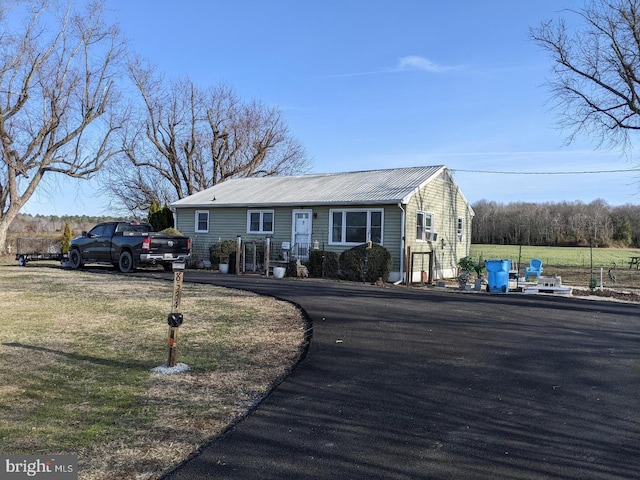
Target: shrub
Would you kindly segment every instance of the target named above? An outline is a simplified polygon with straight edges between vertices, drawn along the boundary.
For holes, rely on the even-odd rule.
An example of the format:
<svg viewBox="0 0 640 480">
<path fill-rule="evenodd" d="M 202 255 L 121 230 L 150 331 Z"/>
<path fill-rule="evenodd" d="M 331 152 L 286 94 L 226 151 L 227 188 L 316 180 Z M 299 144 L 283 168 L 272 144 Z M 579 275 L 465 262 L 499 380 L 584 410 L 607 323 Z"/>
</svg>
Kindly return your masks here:
<svg viewBox="0 0 640 480">
<path fill-rule="evenodd" d="M 324 277 L 335 278 L 338 276 L 339 260 L 338 253 L 316 250 L 311 250 L 310 253 L 309 260 L 306 264 L 309 270 L 309 275 L 315 277 L 323 277 L 323 256 L 324 258 Z"/>
<path fill-rule="evenodd" d="M 209 251 L 211 264 L 215 264 L 226 263 L 229 261 L 229 257 L 231 253 L 236 251 L 237 247 L 237 240 L 229 239 L 211 245 Z"/>
<path fill-rule="evenodd" d="M 391 253 L 385 248 L 374 243 L 368 253 L 367 272 L 366 278 L 364 278 L 365 260 L 367 253 L 367 245 L 363 244 L 344 251 L 339 258 L 339 263 L 342 276 L 347 280 L 358 281 L 375 282 L 380 277 L 386 282 L 392 267 L 392 260 Z"/>
<path fill-rule="evenodd" d="M 484 261 L 480 258 L 476 263 L 472 256 L 468 256 L 459 260 L 458 264 L 462 271 L 466 271 L 470 273 L 474 271 L 476 275 L 479 279 L 481 277 L 485 269 Z"/>
<path fill-rule="evenodd" d="M 290 260 L 287 264 L 285 276 L 290 277 L 297 277 L 297 261 L 295 260 Z"/>
<path fill-rule="evenodd" d="M 68 253 L 69 251 L 70 242 L 73 236 L 70 224 L 69 222 L 65 222 L 63 233 L 63 236 L 61 242 L 61 253 Z"/>
<path fill-rule="evenodd" d="M 160 233 L 168 235 L 179 236 L 184 236 L 180 231 L 172 227 L 167 227 L 169 228 L 162 229 Z"/>
</svg>

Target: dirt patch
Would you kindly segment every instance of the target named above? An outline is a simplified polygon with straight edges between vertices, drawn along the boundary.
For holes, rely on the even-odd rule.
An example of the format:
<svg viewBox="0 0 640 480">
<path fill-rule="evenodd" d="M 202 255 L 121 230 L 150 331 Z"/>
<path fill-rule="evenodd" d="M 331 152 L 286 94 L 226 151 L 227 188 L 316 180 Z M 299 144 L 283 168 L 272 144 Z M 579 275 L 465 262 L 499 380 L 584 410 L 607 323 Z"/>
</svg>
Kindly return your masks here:
<svg viewBox="0 0 640 480">
<path fill-rule="evenodd" d="M 640 293 L 633 291 L 626 291 L 610 289 L 598 290 L 593 290 L 576 288 L 572 290 L 572 295 L 576 297 L 584 297 L 588 296 L 593 297 L 593 296 L 617 300 L 627 302 L 640 303 Z"/>
</svg>

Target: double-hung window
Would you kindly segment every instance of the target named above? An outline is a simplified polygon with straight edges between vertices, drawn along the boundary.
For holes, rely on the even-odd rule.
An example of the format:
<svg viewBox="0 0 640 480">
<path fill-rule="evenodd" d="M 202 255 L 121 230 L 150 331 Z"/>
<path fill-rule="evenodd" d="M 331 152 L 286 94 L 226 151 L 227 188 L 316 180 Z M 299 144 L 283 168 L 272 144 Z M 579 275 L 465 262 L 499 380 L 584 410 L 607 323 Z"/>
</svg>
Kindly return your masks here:
<svg viewBox="0 0 640 480">
<path fill-rule="evenodd" d="M 272 234 L 274 231 L 274 210 L 249 210 L 247 213 L 247 233 L 256 234 Z"/>
<path fill-rule="evenodd" d="M 429 241 L 433 232 L 434 219 L 434 215 L 430 213 L 419 211 L 416 216 L 416 239 L 422 241 Z"/>
<path fill-rule="evenodd" d="M 330 244 L 360 244 L 370 241 L 381 245 L 383 241 L 383 209 L 360 210 L 354 209 L 348 209 L 346 210 L 331 210 L 330 215 Z"/>
<path fill-rule="evenodd" d="M 209 211 L 195 211 L 195 233 L 209 233 Z"/>
</svg>

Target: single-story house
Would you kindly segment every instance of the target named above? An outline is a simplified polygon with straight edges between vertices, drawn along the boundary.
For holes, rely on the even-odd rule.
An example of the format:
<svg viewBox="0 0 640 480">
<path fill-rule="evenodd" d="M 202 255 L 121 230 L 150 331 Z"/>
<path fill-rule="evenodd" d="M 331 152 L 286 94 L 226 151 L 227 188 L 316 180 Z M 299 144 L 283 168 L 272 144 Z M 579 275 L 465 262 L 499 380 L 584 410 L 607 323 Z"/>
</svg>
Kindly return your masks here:
<svg viewBox="0 0 640 480">
<path fill-rule="evenodd" d="M 262 241 L 269 236 L 271 245 L 281 245 L 290 250 L 292 256 L 304 259 L 311 246 L 338 253 L 369 241 L 382 245 L 391 252 L 394 263 L 389 281 L 405 280 L 406 271 L 411 271 L 411 281 L 419 281 L 428 275 L 430 281 L 457 276 L 457 261 L 469 254 L 473 211 L 446 166 L 439 165 L 337 173 L 288 176 L 236 178 L 229 180 L 172 203 L 176 228 L 192 238 L 192 255 L 208 259 L 208 247 L 222 240 L 242 237 L 242 241 Z"/>
</svg>

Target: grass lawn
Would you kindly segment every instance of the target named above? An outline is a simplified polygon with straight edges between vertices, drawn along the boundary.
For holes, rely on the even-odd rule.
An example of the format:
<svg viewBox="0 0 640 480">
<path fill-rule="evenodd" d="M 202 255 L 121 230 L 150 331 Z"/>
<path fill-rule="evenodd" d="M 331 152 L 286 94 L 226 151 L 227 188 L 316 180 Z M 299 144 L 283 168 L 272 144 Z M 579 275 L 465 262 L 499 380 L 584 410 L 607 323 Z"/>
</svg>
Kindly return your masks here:
<svg viewBox="0 0 640 480">
<path fill-rule="evenodd" d="M 471 255 L 475 258 L 482 257 L 483 259 L 494 258 L 511 259 L 517 263 L 519 256 L 527 265 L 532 258 L 539 258 L 547 265 L 564 266 L 589 267 L 593 258 L 594 266 L 610 266 L 615 262 L 619 268 L 628 267 L 629 257 L 634 256 L 640 256 L 640 249 L 620 248 L 608 248 L 604 249 L 584 247 L 557 247 L 535 246 L 525 246 L 503 245 L 471 244 Z"/>
<path fill-rule="evenodd" d="M 178 362 L 188 364 L 190 372 L 163 376 L 150 370 L 167 362 L 167 316 L 171 308 L 172 284 L 168 282 L 63 270 L 45 262 L 21 268 L 6 260 L 0 263 L 0 297 L 4 318 L 0 339 L 0 353 L 4 365 L 0 372 L 0 451 L 10 454 L 71 454 L 79 456 L 79 479 L 151 479 L 177 464 L 245 413 L 297 362 L 304 340 L 305 324 L 300 311 L 290 304 L 244 292 L 203 285 L 184 283 L 182 309 L 185 320 L 178 337 Z"/>
</svg>

